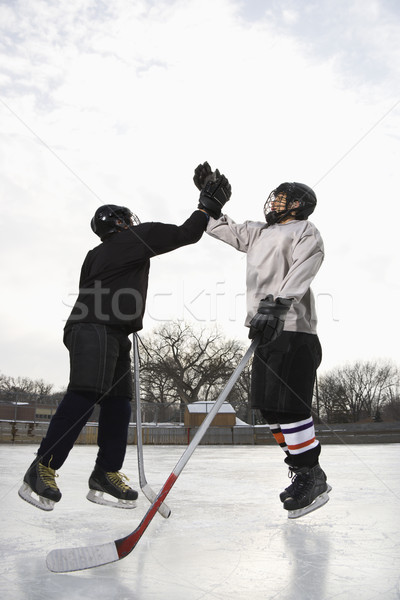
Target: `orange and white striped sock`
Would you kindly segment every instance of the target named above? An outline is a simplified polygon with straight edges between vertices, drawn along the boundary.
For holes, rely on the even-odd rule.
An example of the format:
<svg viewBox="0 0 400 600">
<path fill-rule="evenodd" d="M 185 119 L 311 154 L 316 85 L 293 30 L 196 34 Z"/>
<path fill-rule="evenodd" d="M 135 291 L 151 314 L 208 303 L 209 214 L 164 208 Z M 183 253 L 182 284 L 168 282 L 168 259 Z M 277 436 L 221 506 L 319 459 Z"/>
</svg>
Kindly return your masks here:
<svg viewBox="0 0 400 600">
<path fill-rule="evenodd" d="M 269 424 L 270 430 L 273 436 L 278 444 L 286 454 L 289 454 L 289 452 L 284 436 L 282 432 L 281 427 L 279 424 Z"/>
<path fill-rule="evenodd" d="M 315 431 L 313 418 L 311 417 L 297 422 L 281 424 L 282 433 L 288 449 L 289 453 L 294 455 L 303 453 L 316 447 L 320 444 L 315 437 Z"/>
</svg>

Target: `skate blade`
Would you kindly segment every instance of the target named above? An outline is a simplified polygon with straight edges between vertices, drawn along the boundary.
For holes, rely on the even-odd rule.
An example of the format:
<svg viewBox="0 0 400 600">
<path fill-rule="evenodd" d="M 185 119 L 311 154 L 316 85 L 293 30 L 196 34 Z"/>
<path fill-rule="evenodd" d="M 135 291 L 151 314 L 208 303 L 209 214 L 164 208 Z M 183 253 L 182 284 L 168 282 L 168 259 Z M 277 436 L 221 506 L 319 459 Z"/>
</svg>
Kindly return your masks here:
<svg viewBox="0 0 400 600">
<path fill-rule="evenodd" d="M 113 498 L 107 494 L 107 497 L 104 497 L 104 492 L 90 489 L 86 497 L 90 501 L 99 505 L 110 506 L 116 508 L 128 509 L 132 509 L 136 507 L 136 501 L 132 501 L 120 499 L 109 500 L 108 497 Z"/>
<path fill-rule="evenodd" d="M 37 494 L 24 482 L 18 491 L 19 497 L 34 506 L 42 510 L 47 511 L 52 511 L 54 508 L 55 502 L 51 500 L 41 496 Z"/>
<path fill-rule="evenodd" d="M 288 511 L 288 518 L 293 519 L 301 517 L 314 511 L 326 504 L 329 500 L 328 492 L 330 492 L 332 488 L 329 485 L 327 491 L 322 493 L 322 494 L 315 498 L 313 502 L 309 505 L 303 508 L 296 510 Z"/>
</svg>

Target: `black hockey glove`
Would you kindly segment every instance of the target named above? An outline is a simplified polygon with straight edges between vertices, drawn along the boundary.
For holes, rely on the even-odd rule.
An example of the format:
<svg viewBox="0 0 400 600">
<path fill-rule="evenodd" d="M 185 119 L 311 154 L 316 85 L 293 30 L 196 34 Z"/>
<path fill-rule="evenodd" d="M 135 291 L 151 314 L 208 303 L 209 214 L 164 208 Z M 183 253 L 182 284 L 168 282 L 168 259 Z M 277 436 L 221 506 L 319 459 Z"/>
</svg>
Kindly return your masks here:
<svg viewBox="0 0 400 600">
<path fill-rule="evenodd" d="M 256 314 L 250 322 L 249 338 L 253 339 L 259 331 L 262 333 L 262 342 L 263 344 L 271 342 L 279 336 L 283 329 L 287 313 L 292 304 L 292 300 L 278 297 L 275 301 L 272 295 L 268 295 L 267 297 L 261 300 Z"/>
<path fill-rule="evenodd" d="M 198 208 L 206 211 L 209 215 L 215 219 L 218 219 L 221 215 L 221 209 L 230 198 L 231 194 L 231 186 L 228 180 L 224 175 L 220 175 L 215 181 L 208 181 L 202 190 L 200 195 Z"/>
<path fill-rule="evenodd" d="M 218 169 L 214 172 L 213 172 L 208 162 L 204 162 L 203 164 L 199 164 L 194 171 L 194 175 L 193 180 L 197 188 L 201 191 L 209 181 L 214 181 L 220 177 L 220 173 Z"/>
</svg>

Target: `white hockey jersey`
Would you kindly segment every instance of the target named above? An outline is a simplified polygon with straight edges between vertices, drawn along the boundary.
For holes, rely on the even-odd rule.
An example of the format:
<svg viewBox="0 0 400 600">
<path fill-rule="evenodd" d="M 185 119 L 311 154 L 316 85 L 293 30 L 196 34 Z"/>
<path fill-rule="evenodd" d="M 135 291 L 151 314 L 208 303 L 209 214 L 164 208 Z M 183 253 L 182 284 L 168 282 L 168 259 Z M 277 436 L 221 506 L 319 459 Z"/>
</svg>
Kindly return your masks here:
<svg viewBox="0 0 400 600">
<path fill-rule="evenodd" d="M 217 220 L 210 218 L 207 230 L 208 234 L 229 244 L 238 250 L 247 254 L 247 272 L 246 277 L 247 299 L 247 314 L 245 325 L 249 326 L 250 321 L 257 311 L 260 300 L 271 294 L 276 297 L 293 299 L 293 304 L 286 318 L 284 330 L 316 334 L 317 319 L 314 299 L 310 286 L 322 263 L 324 256 L 323 241 L 317 228 L 309 221 L 292 220 L 286 223 L 269 226 L 265 223 L 248 221 L 242 224 L 236 224 L 229 216 L 225 215 Z"/>
</svg>

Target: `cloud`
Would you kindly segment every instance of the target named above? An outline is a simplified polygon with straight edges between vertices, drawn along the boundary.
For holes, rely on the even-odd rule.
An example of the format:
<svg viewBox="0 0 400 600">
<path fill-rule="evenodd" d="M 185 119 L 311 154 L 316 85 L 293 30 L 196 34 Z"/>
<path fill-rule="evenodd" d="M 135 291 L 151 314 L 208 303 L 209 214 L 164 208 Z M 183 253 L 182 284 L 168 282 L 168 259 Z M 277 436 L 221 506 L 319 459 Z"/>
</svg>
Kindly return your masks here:
<svg viewBox="0 0 400 600">
<path fill-rule="evenodd" d="M 397 42 L 400 12 L 398 3 L 394 0 L 355 0 L 351 2 L 340 0 L 333 3 L 328 0 L 303 2 L 292 0 L 266 3 L 258 0 L 251 0 L 247 2 L 239 2 L 240 13 L 244 19 L 257 23 L 262 19 L 268 22 L 280 35 L 289 36 L 301 43 L 303 50 L 311 61 L 332 61 L 338 75 L 342 80 L 342 85 L 351 87 L 368 85 L 379 86 L 387 84 L 390 88 L 390 80 L 397 72 L 400 51 Z"/>
<path fill-rule="evenodd" d="M 0 240 L 4 293 L 1 311 L 3 371 L 11 375 L 29 375 L 65 385 L 68 374 L 60 375 L 61 331 L 69 312 L 68 304 L 76 291 L 80 266 L 87 251 L 98 242 L 88 226 L 97 205 L 109 202 L 130 206 L 142 219 L 181 223 L 197 204 L 197 193 L 191 181 L 194 166 L 206 159 L 227 174 L 233 186 L 233 197 L 226 210 L 236 220 L 260 220 L 266 195 L 281 181 L 293 179 L 315 186 L 319 201 L 314 220 L 326 241 L 327 259 L 314 284 L 321 299 L 320 331 L 326 346 L 326 365 L 359 352 L 396 353 L 378 336 L 371 346 L 356 343 L 370 313 L 363 299 L 373 287 L 398 299 L 399 292 L 392 284 L 399 209 L 392 192 L 396 189 L 399 157 L 397 87 L 399 21 L 395 3 L 328 3 L 304 2 L 263 3 L 220 0 L 153 2 L 120 0 L 110 3 L 75 0 L 66 4 L 38 0 L 0 4 L 0 63 L 2 136 L 0 150 L 4 229 Z M 244 256 L 205 236 L 198 245 L 152 260 L 146 330 L 165 318 L 218 319 L 228 332 L 244 340 Z M 29 346 L 38 339 L 47 340 L 57 359 L 47 368 L 49 354 L 39 347 L 34 366 L 17 355 L 14 338 Z M 331 296 L 338 320 L 333 320 Z"/>
</svg>

